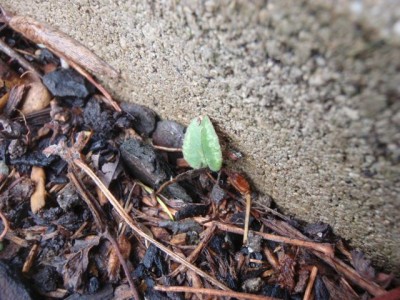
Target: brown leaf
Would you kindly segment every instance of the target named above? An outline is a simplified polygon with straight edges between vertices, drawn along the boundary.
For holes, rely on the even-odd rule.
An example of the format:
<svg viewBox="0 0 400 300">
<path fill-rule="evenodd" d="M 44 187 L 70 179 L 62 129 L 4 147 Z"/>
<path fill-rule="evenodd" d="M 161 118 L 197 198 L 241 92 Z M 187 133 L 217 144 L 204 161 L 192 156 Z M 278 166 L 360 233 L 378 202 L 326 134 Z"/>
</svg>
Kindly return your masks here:
<svg viewBox="0 0 400 300">
<path fill-rule="evenodd" d="M 89 236 L 82 240 L 75 240 L 75 245 L 70 249 L 75 252 L 69 255 L 68 260 L 63 269 L 63 273 L 64 285 L 69 289 L 79 292 L 83 292 L 84 283 L 84 279 L 83 275 L 87 269 L 89 262 L 89 258 L 88 256 L 91 249 L 95 246 L 99 245 L 100 240 L 100 236 Z"/>
<path fill-rule="evenodd" d="M 174 235 L 170 241 L 171 244 L 176 245 L 184 245 L 186 242 L 186 233 L 182 233 Z"/>
<path fill-rule="evenodd" d="M 3 111 L 4 114 L 10 117 L 15 110 L 19 108 L 18 107 L 29 87 L 23 84 L 22 85 L 18 85 L 13 87 L 10 91 L 9 93 L 9 97 L 5 107 Z"/>
<path fill-rule="evenodd" d="M 120 261 L 118 257 L 116 249 L 112 247 L 110 252 L 108 264 L 107 269 L 109 278 L 111 282 L 115 282 L 114 281 L 119 279 Z M 119 249 L 121 253 L 122 256 L 125 260 L 129 258 L 131 251 L 131 244 L 129 240 L 123 235 L 122 235 L 118 237 L 118 241 Z"/>
<path fill-rule="evenodd" d="M 294 289 L 294 293 L 300 293 L 304 292 L 307 285 L 308 279 L 310 275 L 310 273 L 309 271 L 305 269 L 301 269 L 298 273 L 298 280 L 296 285 Z"/>
<path fill-rule="evenodd" d="M 278 281 L 281 287 L 285 288 L 291 291 L 293 290 L 295 286 L 295 282 L 294 278 L 295 274 L 295 270 L 296 262 L 294 258 L 290 255 L 283 253 L 279 256 L 279 272 Z"/>
<path fill-rule="evenodd" d="M 360 298 L 358 297 L 351 292 L 347 287 L 340 282 L 335 282 L 331 280 L 328 277 L 324 276 L 322 278 L 325 285 L 330 295 L 330 299 L 342 299 L 355 300 Z"/>
</svg>

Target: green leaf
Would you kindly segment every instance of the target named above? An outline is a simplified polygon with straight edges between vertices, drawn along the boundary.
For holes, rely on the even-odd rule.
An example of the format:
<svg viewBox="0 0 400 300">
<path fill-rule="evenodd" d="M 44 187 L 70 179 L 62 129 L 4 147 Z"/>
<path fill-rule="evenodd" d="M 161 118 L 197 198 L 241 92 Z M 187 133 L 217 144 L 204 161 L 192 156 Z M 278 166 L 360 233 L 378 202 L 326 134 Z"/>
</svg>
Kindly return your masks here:
<svg viewBox="0 0 400 300">
<path fill-rule="evenodd" d="M 208 116 L 198 117 L 192 120 L 187 129 L 183 144 L 183 152 L 184 158 L 192 168 L 197 169 L 205 167 L 209 167 L 213 171 L 220 171 L 222 164 L 222 153 L 218 137 L 212 124 Z"/>
</svg>

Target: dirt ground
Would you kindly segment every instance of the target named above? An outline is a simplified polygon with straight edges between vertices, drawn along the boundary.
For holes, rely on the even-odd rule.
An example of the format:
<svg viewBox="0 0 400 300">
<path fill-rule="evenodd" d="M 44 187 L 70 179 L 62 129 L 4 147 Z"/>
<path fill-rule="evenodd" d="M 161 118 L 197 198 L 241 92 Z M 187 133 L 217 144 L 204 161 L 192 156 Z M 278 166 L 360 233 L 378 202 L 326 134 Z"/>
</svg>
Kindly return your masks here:
<svg viewBox="0 0 400 300">
<path fill-rule="evenodd" d="M 244 153 L 245 159 L 237 164 L 237 168 L 246 171 L 261 194 L 258 201 L 263 202 L 271 195 L 282 209 L 306 221 L 322 221 L 331 224 L 337 233 L 350 240 L 351 244 L 364 250 L 380 265 L 395 271 L 400 271 L 399 231 L 400 189 L 400 89 L 400 12 L 394 1 L 382 1 L 385 5 L 366 1 L 338 2 L 332 8 L 315 1 L 209 1 L 166 1 L 160 2 L 109 1 L 105 0 L 64 2 L 56 1 L 13 0 L 1 2 L 10 10 L 54 25 L 88 46 L 112 65 L 121 70 L 122 79 L 115 81 L 102 78 L 117 98 L 148 105 L 163 118 L 174 119 L 187 125 L 190 118 L 207 113 L 232 140 L 231 144 Z"/>
</svg>

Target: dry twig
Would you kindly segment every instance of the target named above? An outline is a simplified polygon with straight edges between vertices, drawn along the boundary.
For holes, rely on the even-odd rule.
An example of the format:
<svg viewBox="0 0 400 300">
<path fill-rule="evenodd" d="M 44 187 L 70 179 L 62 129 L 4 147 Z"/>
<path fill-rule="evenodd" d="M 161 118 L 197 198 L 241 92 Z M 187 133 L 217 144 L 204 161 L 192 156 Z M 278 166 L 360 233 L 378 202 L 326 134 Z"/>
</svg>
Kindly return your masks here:
<svg viewBox="0 0 400 300">
<path fill-rule="evenodd" d="M 4 228 L 1 234 L 0 235 L 0 242 L 5 238 L 7 233 L 9 229 L 9 225 L 8 221 L 3 213 L 0 210 L 0 217 L 3 223 Z"/>
<path fill-rule="evenodd" d="M 323 243 L 318 243 L 302 240 L 280 236 L 275 235 L 256 231 L 253 231 L 253 233 L 262 237 L 265 239 L 277 242 L 289 244 L 296 246 L 304 247 L 309 248 L 325 255 L 332 257 L 334 253 L 332 245 Z M 214 223 L 219 229 L 230 232 L 243 235 L 244 234 L 244 230 L 238 227 L 231 225 L 225 224 L 215 221 L 211 221 L 202 225 L 207 226 L 212 226 Z"/>
<path fill-rule="evenodd" d="M 0 50 L 8 56 L 15 60 L 25 69 L 31 72 L 35 77 L 40 78 L 42 77 L 38 71 L 24 58 L 10 47 L 1 39 L 0 40 Z"/>
<path fill-rule="evenodd" d="M 105 218 L 103 212 L 100 207 L 97 201 L 92 198 L 91 194 L 86 191 L 83 184 L 80 181 L 76 175 L 69 171 L 68 176 L 71 181 L 75 186 L 77 190 L 90 209 L 92 213 L 96 223 L 99 228 L 103 233 L 102 234 L 112 245 L 118 257 L 120 263 L 123 269 L 127 279 L 132 292 L 133 297 L 136 299 L 140 299 L 139 294 L 135 285 L 132 279 L 127 265 L 125 260 L 122 255 L 117 242 L 110 232 L 106 225 L 103 221 Z"/>
<path fill-rule="evenodd" d="M 364 289 L 374 296 L 379 296 L 383 295 L 387 293 L 384 289 L 374 282 L 368 279 L 363 277 L 359 274 L 352 268 L 337 257 L 331 257 L 324 254 L 314 249 L 310 250 L 318 257 L 340 273 L 346 278 L 355 284 Z M 268 220 L 264 219 L 262 221 L 264 225 L 271 229 L 280 234 L 284 234 L 289 235 L 295 238 L 303 239 L 310 242 L 310 239 L 302 234 L 302 233 L 285 222 L 285 229 L 283 229 L 275 224 L 274 224 Z"/>
<path fill-rule="evenodd" d="M 152 144 L 153 148 L 155 148 L 155 149 L 167 152 L 182 152 L 182 148 L 173 148 L 161 146 Z"/>
<path fill-rule="evenodd" d="M 28 273 L 30 270 L 33 264 L 34 260 L 36 257 L 39 249 L 39 245 L 38 244 L 34 244 L 31 249 L 26 259 L 22 269 L 22 273 Z"/>
<path fill-rule="evenodd" d="M 315 266 L 313 266 L 311 272 L 305 293 L 304 292 L 303 300 L 310 300 L 311 298 L 312 288 L 313 288 L 316 277 L 318 270 L 319 269 Z"/>
<path fill-rule="evenodd" d="M 204 288 L 196 288 L 184 286 L 171 286 L 167 287 L 158 285 L 154 287 L 155 290 L 165 292 L 181 292 L 199 294 L 203 294 L 211 296 L 223 297 L 232 298 L 242 299 L 255 300 L 279 300 L 279 299 L 271 297 L 260 295 L 230 291 L 224 291 L 212 289 Z"/>
<path fill-rule="evenodd" d="M 204 231 L 204 237 L 203 239 L 196 248 L 192 251 L 190 255 L 186 258 L 188 262 L 192 263 L 196 260 L 198 256 L 207 244 L 208 242 L 211 238 L 215 230 L 216 226 L 211 226 Z M 169 274 L 170 277 L 174 277 L 178 275 L 179 273 L 184 272 L 185 268 L 186 267 L 181 266 Z"/>
</svg>

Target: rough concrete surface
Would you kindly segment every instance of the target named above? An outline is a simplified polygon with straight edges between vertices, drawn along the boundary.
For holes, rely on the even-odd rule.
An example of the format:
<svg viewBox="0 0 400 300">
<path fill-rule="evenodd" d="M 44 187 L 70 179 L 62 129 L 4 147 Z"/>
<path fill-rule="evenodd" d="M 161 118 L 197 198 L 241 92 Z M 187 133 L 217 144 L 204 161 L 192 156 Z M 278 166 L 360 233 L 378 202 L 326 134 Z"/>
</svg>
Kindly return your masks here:
<svg viewBox="0 0 400 300">
<path fill-rule="evenodd" d="M 174 119 L 186 124 L 192 117 L 207 113 L 231 139 L 233 144 L 245 153 L 246 159 L 236 166 L 248 173 L 258 190 L 273 197 L 282 209 L 308 222 L 321 221 L 330 223 L 337 233 L 350 240 L 352 245 L 360 248 L 387 270 L 400 271 L 400 167 L 400 6 L 393 0 L 339 1 L 197 1 L 185 0 L 148 1 L 86 0 L 64 1 L 13 0 L 1 2 L 12 11 L 31 16 L 61 29 L 80 41 L 121 71 L 123 79 L 116 82 L 103 78 L 106 85 L 118 99 L 145 104 L 157 111 L 162 118 Z"/>
</svg>

